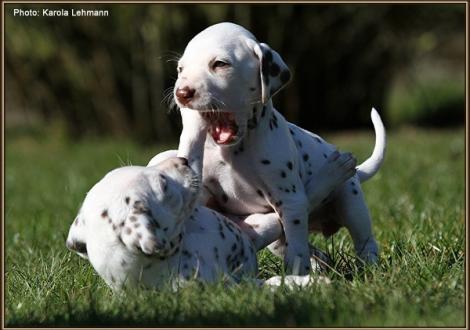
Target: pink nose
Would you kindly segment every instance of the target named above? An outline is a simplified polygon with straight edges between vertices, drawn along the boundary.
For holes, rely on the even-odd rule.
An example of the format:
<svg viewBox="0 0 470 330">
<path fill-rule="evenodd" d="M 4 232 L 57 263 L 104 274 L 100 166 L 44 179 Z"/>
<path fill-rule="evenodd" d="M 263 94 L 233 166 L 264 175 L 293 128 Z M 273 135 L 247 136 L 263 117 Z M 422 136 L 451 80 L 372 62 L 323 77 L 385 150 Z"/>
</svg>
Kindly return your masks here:
<svg viewBox="0 0 470 330">
<path fill-rule="evenodd" d="M 184 105 L 188 104 L 194 96 L 195 94 L 195 90 L 190 88 L 187 86 L 185 86 L 185 87 L 177 89 L 175 94 L 179 102 Z"/>
</svg>

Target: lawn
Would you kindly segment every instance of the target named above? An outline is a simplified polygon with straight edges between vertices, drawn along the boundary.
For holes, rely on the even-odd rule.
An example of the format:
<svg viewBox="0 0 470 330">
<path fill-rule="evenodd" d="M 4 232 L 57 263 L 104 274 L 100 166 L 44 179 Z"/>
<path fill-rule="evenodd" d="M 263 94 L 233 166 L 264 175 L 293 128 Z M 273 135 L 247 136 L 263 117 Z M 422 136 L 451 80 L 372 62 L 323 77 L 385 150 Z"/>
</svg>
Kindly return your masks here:
<svg viewBox="0 0 470 330">
<path fill-rule="evenodd" d="M 87 190 L 110 169 L 125 164 L 144 164 L 156 153 L 167 148 L 163 146 L 140 146 L 131 142 L 94 138 L 75 143 L 55 136 L 7 131 L 5 175 L 5 326 L 317 326 L 465 326 L 465 169 L 465 130 L 422 130 L 409 128 L 389 133 L 386 161 L 379 174 L 363 186 L 373 219 L 374 230 L 382 251 L 380 266 L 363 270 L 354 269 L 354 255 L 350 238 L 344 228 L 330 240 L 317 235 L 310 238 L 318 246 L 328 251 L 336 263 L 335 268 L 327 274 L 332 280 L 331 285 L 318 285 L 301 290 L 287 291 L 282 289 L 275 292 L 246 283 L 230 287 L 217 284 L 208 286 L 192 285 L 176 293 L 165 290 L 158 292 L 138 289 L 118 294 L 111 292 L 88 263 L 66 249 L 65 242 L 68 229 Z M 372 131 L 325 136 L 342 150 L 352 150 L 361 162 L 369 155 L 373 144 Z M 263 250 L 259 254 L 261 279 L 280 272 L 281 262 Z"/>
</svg>

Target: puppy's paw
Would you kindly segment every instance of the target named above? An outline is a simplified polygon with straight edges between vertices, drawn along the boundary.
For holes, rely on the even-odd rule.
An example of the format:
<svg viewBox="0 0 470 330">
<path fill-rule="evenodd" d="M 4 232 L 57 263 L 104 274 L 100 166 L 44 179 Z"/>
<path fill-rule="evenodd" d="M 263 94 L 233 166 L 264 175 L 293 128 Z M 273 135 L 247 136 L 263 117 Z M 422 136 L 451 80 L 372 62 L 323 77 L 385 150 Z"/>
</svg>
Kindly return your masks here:
<svg viewBox="0 0 470 330">
<path fill-rule="evenodd" d="M 378 255 L 374 252 L 369 252 L 367 253 L 362 254 L 358 257 L 362 260 L 361 261 L 368 265 L 377 265 L 379 260 L 379 259 Z"/>
<path fill-rule="evenodd" d="M 121 240 L 131 251 L 136 252 L 140 252 L 144 254 L 149 256 L 155 254 L 159 250 L 163 249 L 164 245 L 163 246 L 162 242 L 159 243 L 154 233 L 154 229 L 151 224 L 140 216 L 131 215 L 127 220 L 126 218 L 125 224 L 121 232 Z"/>
<path fill-rule="evenodd" d="M 295 275 L 288 275 L 284 277 L 279 276 L 275 276 L 270 278 L 263 283 L 266 286 L 268 286 L 274 289 L 283 286 L 289 289 L 302 288 L 308 287 L 309 285 L 316 284 L 325 284 L 327 285 L 331 283 L 331 280 L 329 278 L 322 276 L 316 276 L 314 277 L 310 275 L 299 276 Z"/>
<path fill-rule="evenodd" d="M 284 259 L 285 263 L 286 273 L 296 275 L 305 275 L 310 273 L 312 269 L 312 265 L 310 260 L 310 256 L 308 248 L 306 249 L 295 249 L 288 247 L 287 252 Z"/>
<path fill-rule="evenodd" d="M 378 253 L 378 248 L 377 244 L 374 239 L 369 239 L 365 245 L 359 250 L 357 252 L 358 255 L 362 262 L 363 262 L 369 265 L 375 265 L 377 264 L 379 260 Z"/>
<path fill-rule="evenodd" d="M 127 247 L 131 251 L 139 253 L 139 252 L 149 256 L 157 254 L 163 254 L 168 252 L 168 241 L 164 238 L 158 239 L 157 234 L 159 225 L 153 217 L 150 210 L 146 207 L 144 203 L 140 201 L 136 201 L 133 206 L 133 212 L 130 213 L 123 223 L 120 234 L 121 240 Z"/>
</svg>

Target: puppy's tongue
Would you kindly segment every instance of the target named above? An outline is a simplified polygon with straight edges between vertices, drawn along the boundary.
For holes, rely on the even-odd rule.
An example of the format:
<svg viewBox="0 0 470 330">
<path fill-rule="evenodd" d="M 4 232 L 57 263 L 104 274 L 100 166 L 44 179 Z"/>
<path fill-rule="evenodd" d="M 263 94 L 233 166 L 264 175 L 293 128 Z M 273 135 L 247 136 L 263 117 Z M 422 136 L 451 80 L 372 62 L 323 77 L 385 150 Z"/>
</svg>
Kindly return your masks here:
<svg viewBox="0 0 470 330">
<path fill-rule="evenodd" d="M 227 144 L 232 143 L 238 131 L 238 127 L 234 118 L 233 114 L 224 112 L 218 113 L 209 113 L 202 115 L 206 118 L 210 125 L 209 131 L 214 141 L 218 144 Z"/>
<path fill-rule="evenodd" d="M 223 144 L 231 142 L 232 139 L 235 134 L 236 133 L 231 125 L 224 123 L 221 125 L 216 125 L 212 131 L 212 136 L 215 142 L 219 144 Z"/>
</svg>

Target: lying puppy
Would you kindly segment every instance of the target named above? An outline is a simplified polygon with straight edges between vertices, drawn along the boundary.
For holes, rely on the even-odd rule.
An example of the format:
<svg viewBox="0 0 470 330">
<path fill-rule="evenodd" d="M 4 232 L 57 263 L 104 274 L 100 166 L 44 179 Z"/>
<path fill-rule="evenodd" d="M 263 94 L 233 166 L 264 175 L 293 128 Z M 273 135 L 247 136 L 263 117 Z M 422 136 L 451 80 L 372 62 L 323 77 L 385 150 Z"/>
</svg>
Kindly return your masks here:
<svg viewBox="0 0 470 330">
<path fill-rule="evenodd" d="M 275 240 L 281 233 L 281 227 L 277 219 L 271 223 L 264 222 L 258 226 L 256 236 L 263 238 L 254 242 L 230 220 L 210 209 L 195 205 L 198 193 L 198 181 L 195 174 L 188 166 L 186 160 L 179 158 L 168 158 L 169 153 L 161 153 L 157 165 L 149 167 L 131 166 L 119 168 L 110 172 L 89 191 L 77 216 L 70 229 L 66 243 L 68 248 L 83 257 L 89 259 L 94 268 L 111 288 L 117 290 L 125 286 L 140 284 L 149 288 L 157 288 L 170 283 L 175 289 L 190 279 L 212 282 L 223 277 L 230 282 L 237 282 L 244 276 L 254 279 L 257 272 L 256 250 Z M 305 286 L 313 282 L 330 282 L 325 278 L 317 278 L 297 276 L 286 277 L 286 286 Z M 265 285 L 276 286 L 281 285 L 281 278 L 277 276 L 268 280 Z"/>
<path fill-rule="evenodd" d="M 311 269 L 308 236 L 309 231 L 320 231 L 329 236 L 345 225 L 352 236 L 357 254 L 365 261 L 375 263 L 378 257 L 378 247 L 372 233 L 370 217 L 360 185 L 375 174 L 381 166 L 385 150 L 385 131 L 379 115 L 374 109 L 371 114 L 376 134 L 376 144 L 372 156 L 358 167 L 355 175 L 355 161 L 351 154 L 338 154 L 333 146 L 321 138 L 290 123 L 273 107 L 271 99 L 291 78 L 290 72 L 280 55 L 264 43 L 259 43 L 251 33 L 242 27 L 231 23 L 221 23 L 210 27 L 195 36 L 188 44 L 178 64 L 178 78 L 175 84 L 174 95 L 177 105 L 182 109 L 194 109 L 206 127 L 210 137 L 205 143 L 204 159 L 194 159 L 193 147 L 201 145 L 201 133 L 194 126 L 184 127 L 180 142 L 179 155 L 189 158 L 190 163 L 204 164 L 203 171 L 204 186 L 219 209 L 224 213 L 246 217 L 253 214 L 269 214 L 275 211 L 282 221 L 285 238 L 271 246 L 271 251 L 284 256 L 288 272 L 306 275 Z M 322 176 L 313 175 L 327 161 L 331 162 L 330 174 Z M 194 122 L 194 111 L 182 111 L 183 123 Z"/>
<path fill-rule="evenodd" d="M 225 275 L 236 280 L 245 275 L 255 276 L 257 272 L 257 264 L 255 248 L 250 238 L 239 229 L 232 221 L 205 207 L 195 207 L 198 191 L 198 181 L 195 174 L 187 165 L 187 161 L 180 158 L 170 158 L 153 167 L 128 166 L 111 171 L 89 191 L 77 216 L 70 229 L 66 244 L 68 248 L 89 259 L 94 268 L 110 287 L 118 289 L 125 285 L 134 285 L 138 283 L 151 288 L 158 287 L 170 281 L 175 285 L 191 278 L 207 281 L 213 281 Z"/>
</svg>

